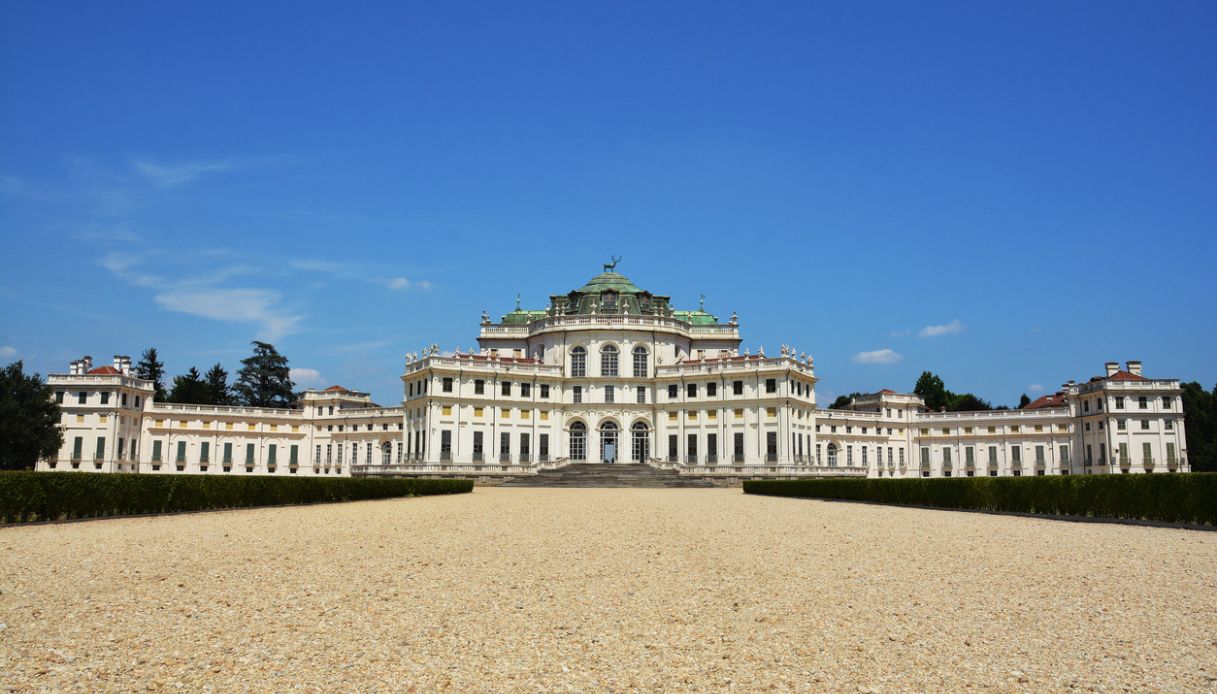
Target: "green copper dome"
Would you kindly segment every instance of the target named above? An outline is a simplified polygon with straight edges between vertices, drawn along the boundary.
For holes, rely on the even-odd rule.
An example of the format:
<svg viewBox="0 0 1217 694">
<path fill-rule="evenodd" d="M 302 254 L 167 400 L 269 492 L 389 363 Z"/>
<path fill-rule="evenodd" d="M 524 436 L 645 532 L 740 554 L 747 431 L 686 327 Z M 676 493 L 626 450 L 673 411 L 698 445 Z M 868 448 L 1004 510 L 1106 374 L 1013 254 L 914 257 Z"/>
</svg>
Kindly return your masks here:
<svg viewBox="0 0 1217 694">
<path fill-rule="evenodd" d="M 604 291 L 612 290 L 622 294 L 638 294 L 644 292 L 625 276 L 615 272 L 603 272 L 590 280 L 582 287 L 574 291 L 580 294 L 598 294 Z"/>
</svg>

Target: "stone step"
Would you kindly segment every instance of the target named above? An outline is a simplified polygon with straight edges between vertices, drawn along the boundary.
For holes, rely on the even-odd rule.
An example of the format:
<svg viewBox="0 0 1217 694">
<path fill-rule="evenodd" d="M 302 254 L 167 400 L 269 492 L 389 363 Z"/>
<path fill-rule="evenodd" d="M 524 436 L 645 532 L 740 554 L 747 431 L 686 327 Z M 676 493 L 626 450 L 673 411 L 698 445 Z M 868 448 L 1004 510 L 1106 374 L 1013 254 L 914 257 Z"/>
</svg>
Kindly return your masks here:
<svg viewBox="0 0 1217 694">
<path fill-rule="evenodd" d="M 506 487 L 563 487 L 574 488 L 605 487 L 674 488 L 700 487 L 709 488 L 716 486 L 712 481 L 706 479 L 682 477 L 674 471 L 656 469 L 647 465 L 635 464 L 573 464 L 557 470 L 543 471 L 535 475 L 507 480 L 499 485 Z"/>
</svg>

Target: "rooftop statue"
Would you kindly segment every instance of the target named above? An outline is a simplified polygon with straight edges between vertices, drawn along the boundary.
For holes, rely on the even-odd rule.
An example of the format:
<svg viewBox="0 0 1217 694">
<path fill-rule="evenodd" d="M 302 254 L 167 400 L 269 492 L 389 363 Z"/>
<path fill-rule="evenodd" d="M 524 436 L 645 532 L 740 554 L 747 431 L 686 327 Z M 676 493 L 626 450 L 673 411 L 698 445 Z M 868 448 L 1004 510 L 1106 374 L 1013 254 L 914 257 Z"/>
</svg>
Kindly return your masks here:
<svg viewBox="0 0 1217 694">
<path fill-rule="evenodd" d="M 603 264 L 603 270 L 606 272 L 613 272 L 620 261 L 623 258 L 619 256 L 611 256 L 612 262 Z"/>
</svg>

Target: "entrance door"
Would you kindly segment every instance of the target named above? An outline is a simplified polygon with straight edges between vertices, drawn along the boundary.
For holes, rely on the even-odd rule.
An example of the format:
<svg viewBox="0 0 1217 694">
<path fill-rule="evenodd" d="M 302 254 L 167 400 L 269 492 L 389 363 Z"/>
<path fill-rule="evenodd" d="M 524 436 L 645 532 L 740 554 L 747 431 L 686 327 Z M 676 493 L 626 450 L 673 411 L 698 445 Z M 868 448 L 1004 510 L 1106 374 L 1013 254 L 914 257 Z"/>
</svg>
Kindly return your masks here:
<svg viewBox="0 0 1217 694">
<path fill-rule="evenodd" d="M 612 422 L 607 422 L 602 425 L 600 430 L 601 450 L 601 458 L 604 463 L 612 463 L 616 462 L 618 443 L 618 428 L 616 424 Z"/>
</svg>

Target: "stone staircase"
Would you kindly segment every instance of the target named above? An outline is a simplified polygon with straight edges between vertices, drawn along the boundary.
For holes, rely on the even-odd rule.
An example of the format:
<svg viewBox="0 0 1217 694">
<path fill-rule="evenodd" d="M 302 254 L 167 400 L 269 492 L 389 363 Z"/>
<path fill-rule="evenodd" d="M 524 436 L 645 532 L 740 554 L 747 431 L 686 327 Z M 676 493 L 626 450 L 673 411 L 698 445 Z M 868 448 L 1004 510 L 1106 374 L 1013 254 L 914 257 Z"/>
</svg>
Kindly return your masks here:
<svg viewBox="0 0 1217 694">
<path fill-rule="evenodd" d="M 496 485 L 502 487 L 529 487 L 582 488 L 595 487 L 610 488 L 614 487 L 645 488 L 711 488 L 716 486 L 710 479 L 681 477 L 674 470 L 661 470 L 648 465 L 619 463 L 621 464 L 571 464 L 559 469 L 542 471 L 534 475 L 509 479 Z"/>
</svg>

